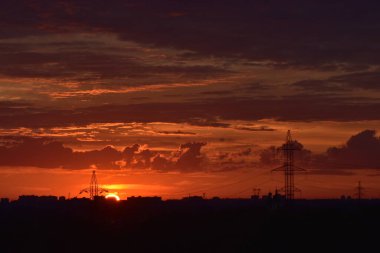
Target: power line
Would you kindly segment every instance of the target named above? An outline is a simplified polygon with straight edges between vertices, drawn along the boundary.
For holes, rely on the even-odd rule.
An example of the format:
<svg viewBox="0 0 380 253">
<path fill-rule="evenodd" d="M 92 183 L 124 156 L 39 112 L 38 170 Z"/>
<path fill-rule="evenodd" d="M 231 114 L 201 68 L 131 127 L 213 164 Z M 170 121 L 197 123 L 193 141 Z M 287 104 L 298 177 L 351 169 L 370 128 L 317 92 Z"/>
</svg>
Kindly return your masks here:
<svg viewBox="0 0 380 253">
<path fill-rule="evenodd" d="M 263 173 L 250 175 L 240 180 L 228 183 L 215 186 L 212 186 L 199 189 L 200 188 L 194 188 L 194 190 L 190 189 L 191 190 L 185 190 L 177 192 L 164 194 L 163 195 L 173 196 L 184 195 L 185 195 L 189 193 L 195 194 L 193 193 L 204 193 L 208 191 L 212 191 L 218 189 L 231 186 L 245 182 L 252 180 L 252 177 L 258 178 L 269 173 L 268 171 L 264 171 Z M 241 176 L 240 174 L 238 177 L 237 175 L 234 179 L 240 178 Z"/>
</svg>

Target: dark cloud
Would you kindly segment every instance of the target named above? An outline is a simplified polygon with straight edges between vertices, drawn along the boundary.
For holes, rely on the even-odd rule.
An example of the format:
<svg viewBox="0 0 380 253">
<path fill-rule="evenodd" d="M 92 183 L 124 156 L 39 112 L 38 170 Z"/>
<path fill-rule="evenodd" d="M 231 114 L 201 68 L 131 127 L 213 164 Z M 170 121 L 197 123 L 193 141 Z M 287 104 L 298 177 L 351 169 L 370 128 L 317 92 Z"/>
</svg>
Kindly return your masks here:
<svg viewBox="0 0 380 253">
<path fill-rule="evenodd" d="M 202 164 L 205 160 L 205 158 L 200 152 L 202 147 L 206 145 L 206 143 L 200 142 L 191 142 L 193 143 L 188 143 L 180 145 L 180 156 L 175 165 L 178 168 L 182 171 L 192 171 L 205 170 L 205 168 L 202 168 Z"/>
<path fill-rule="evenodd" d="M 0 148 L 0 165 L 5 166 L 32 166 L 44 168 L 59 168 L 59 167 L 71 169 L 84 169 L 93 166 L 102 169 L 113 169 L 118 167 L 115 163 L 116 161 L 121 160 L 121 153 L 113 148 L 108 146 L 100 150 L 96 150 L 81 152 L 74 151 L 70 148 L 64 147 L 63 143 L 45 138 L 12 137 L 3 137 L 3 144 Z"/>
<path fill-rule="evenodd" d="M 201 153 L 201 148 L 206 145 L 206 143 L 200 142 L 191 142 L 180 145 L 179 151 L 169 156 L 163 156 L 160 154 L 156 155 L 152 160 L 151 164 L 151 168 L 154 170 L 163 172 L 174 171 L 187 172 L 204 171 L 208 171 L 208 159 L 206 155 Z"/>
<path fill-rule="evenodd" d="M 196 133 L 184 131 L 178 130 L 176 131 L 158 131 L 157 133 L 161 134 L 170 135 L 196 135 Z"/>
<path fill-rule="evenodd" d="M 265 165 L 273 166 L 278 165 L 281 163 L 281 159 L 278 154 L 280 153 L 279 148 L 274 146 L 271 146 L 261 151 L 259 157 L 260 155 L 260 162 Z"/>
<path fill-rule="evenodd" d="M 362 72 L 343 75 L 333 77 L 328 80 L 334 83 L 341 84 L 342 86 L 346 86 L 350 88 L 358 88 L 370 90 L 380 90 L 380 71 L 375 71 L 377 72 Z"/>
<path fill-rule="evenodd" d="M 250 169 L 257 166 L 257 162 L 254 161 L 255 157 L 255 153 L 251 147 L 246 148 L 235 152 L 221 152 L 217 155 L 216 160 L 212 161 L 212 164 L 210 164 L 210 171 L 215 172 L 222 172 L 238 170 L 246 169 Z"/>
<path fill-rule="evenodd" d="M 375 91 L 380 91 L 380 72 L 363 72 L 334 76 L 330 78 L 323 80 L 304 80 L 291 84 L 296 87 L 301 88 L 308 91 L 319 92 L 334 92 L 351 91 L 354 89 L 359 89 Z"/>
<path fill-rule="evenodd" d="M 224 128 L 230 127 L 231 125 L 227 123 L 221 122 L 215 119 L 215 117 L 210 116 L 212 117 L 207 116 L 204 112 L 202 116 L 201 114 L 191 116 L 186 122 L 192 125 L 201 126 L 219 127 Z M 195 108 L 198 107 L 196 104 L 194 108 L 200 112 L 202 112 L 200 110 L 201 108 Z M 191 106 L 188 108 L 191 109 Z"/>
<path fill-rule="evenodd" d="M 230 90 L 214 90 L 212 91 L 204 91 L 199 93 L 199 94 L 204 95 L 231 95 L 231 92 L 234 92 Z"/>
<path fill-rule="evenodd" d="M 376 131 L 372 130 L 365 130 L 353 136 L 343 145 L 339 147 L 330 147 L 325 153 L 319 154 L 314 154 L 310 151 L 304 148 L 302 144 L 296 141 L 295 143 L 299 150 L 295 151 L 295 164 L 309 170 L 308 173 L 315 174 L 333 174 L 348 175 L 353 173 L 348 170 L 363 169 L 380 169 L 380 163 L 379 159 L 380 155 L 380 137 L 376 136 Z M 260 156 L 260 160 L 261 164 L 274 167 L 282 164 L 282 159 L 281 148 L 273 146 L 261 151 Z"/>
<path fill-rule="evenodd" d="M 144 148 L 140 144 L 135 144 L 120 151 L 110 146 L 108 146 L 100 150 L 92 150 L 80 152 L 64 146 L 62 142 L 57 141 L 47 138 L 17 137 L 9 136 L 2 136 L 0 139 L 0 166 L 31 166 L 43 168 L 87 169 L 87 168 L 110 169 L 121 169 L 125 168 L 132 169 L 151 169 L 161 171 L 170 171 L 191 172 L 203 170 L 207 170 L 207 160 L 205 155 L 201 153 L 201 149 L 207 143 L 195 142 L 190 142 L 181 145 L 178 152 L 170 155 L 165 154 L 165 152 L 159 152 Z"/>
<path fill-rule="evenodd" d="M 138 0 L 125 1 L 83 0 L 73 1 L 23 0 L 17 1 L 5 0 L 0 3 L 0 38 L 14 40 L 2 40 L 0 44 L 0 75 L 16 81 L 20 78 L 33 78 L 33 83 L 21 85 L 36 86 L 36 94 L 20 95 L 22 91 L 12 91 L 12 97 L 38 97 L 40 103 L 63 104 L 70 100 L 44 101 L 40 99 L 75 96 L 75 104 L 81 104 L 81 108 L 65 109 L 42 108 L 30 106 L 16 107 L 0 104 L 0 127 L 42 127 L 76 125 L 106 122 L 177 122 L 203 126 L 232 127 L 222 120 L 255 120 L 272 118 L 277 120 L 298 121 L 328 120 L 337 121 L 378 120 L 380 107 L 378 100 L 366 100 L 340 95 L 355 88 L 378 90 L 379 74 L 372 65 L 380 65 L 379 2 L 374 0 L 358 1 L 351 0 L 311 1 L 296 0 L 289 4 L 279 0 L 269 1 L 174 1 L 168 0 L 147 2 Z M 256 76 L 247 72 L 251 66 L 268 70 L 283 67 L 292 67 L 292 71 L 302 68 L 313 68 L 317 70 L 340 68 L 359 72 L 331 77 L 325 80 L 304 80 L 289 86 L 299 88 L 305 93 L 292 96 L 272 95 L 272 88 L 279 88 L 279 84 L 264 83 Z M 208 80 L 230 85 L 216 90 L 189 92 L 179 89 L 178 94 L 153 95 L 147 89 L 137 102 L 120 91 L 124 88 L 135 88 L 142 85 L 163 84 L 181 84 L 192 85 L 207 84 Z M 96 92 L 101 89 L 115 91 L 111 94 Z M 48 79 L 48 84 L 39 84 L 39 78 Z M 95 103 L 104 106 L 83 107 Z M 262 91 L 269 96 L 258 96 Z M 151 101 L 178 101 L 157 103 Z M 96 94 L 98 98 L 89 97 Z"/>
<path fill-rule="evenodd" d="M 152 164 L 152 169 L 155 170 L 164 172 L 166 171 L 170 171 L 174 169 L 174 165 L 172 161 L 166 158 L 159 155 L 158 155 L 153 159 Z"/>
<path fill-rule="evenodd" d="M 140 150 L 140 146 L 139 144 L 135 144 L 130 147 L 126 147 L 123 151 L 122 154 L 125 161 L 127 165 L 131 165 L 135 156 L 138 152 L 139 148 Z"/>
<path fill-rule="evenodd" d="M 244 157 L 245 156 L 249 156 L 253 154 L 252 148 L 247 148 L 238 152 L 223 152 L 219 154 L 218 158 L 221 160 L 227 160 L 231 161 L 236 158 Z"/>
<path fill-rule="evenodd" d="M 264 165 L 272 166 L 274 170 L 277 167 L 281 166 L 283 162 L 283 149 L 286 148 L 284 143 L 281 147 L 279 147 L 271 146 L 266 149 L 262 150 L 259 155 L 260 163 Z M 296 161 L 296 165 L 300 167 L 308 167 L 310 164 L 312 160 L 312 152 L 304 147 L 301 143 L 295 140 L 294 142 L 293 140 L 292 147 L 295 149 L 294 154 L 294 160 Z"/>
<path fill-rule="evenodd" d="M 135 144 L 129 147 L 125 147 L 122 153 L 123 162 L 125 162 L 125 164 L 121 167 L 132 169 L 149 169 L 153 167 L 152 162 L 153 158 L 156 156 L 160 156 L 160 154 L 149 149 L 144 149 L 142 145 L 137 144 Z"/>
<path fill-rule="evenodd" d="M 327 166 L 333 166 L 339 168 L 362 169 L 380 169 L 380 163 L 379 159 L 380 155 L 380 137 L 376 136 L 376 130 L 365 130 L 351 137 L 346 143 L 346 144 L 340 147 L 332 147 L 328 149 L 324 158 L 321 158 L 321 162 L 326 161 Z"/>
<path fill-rule="evenodd" d="M 232 1 L 172 1 L 168 0 L 148 2 L 139 0 L 127 1 L 112 1 L 96 0 L 89 2 L 84 0 L 76 1 L 9 1 L 1 2 L 2 37 L 17 37 L 47 33 L 86 32 L 110 32 L 116 34 L 122 39 L 168 48 L 187 49 L 203 55 L 213 55 L 225 57 L 242 57 L 254 60 L 270 60 L 281 63 L 308 66 L 349 64 L 358 65 L 379 64 L 379 15 L 380 3 L 374 0 L 357 1 L 351 0 L 316 1 L 304 1 L 300 0 L 289 2 L 279 1 L 246 1 L 242 0 Z"/>
<path fill-rule="evenodd" d="M 188 102 L 130 104 L 126 105 L 109 105 L 71 109 L 61 109 L 39 108 L 27 105 L 20 107 L 7 104 L 0 104 L 0 127 L 4 128 L 27 127 L 33 128 L 61 126 L 82 125 L 93 123 L 126 122 L 164 122 L 187 123 L 200 126 L 231 127 L 229 123 L 224 123 L 223 120 L 256 120 L 272 118 L 287 121 L 316 121 L 320 120 L 343 121 L 372 120 L 379 120 L 380 103 L 376 100 L 351 97 L 319 96 L 300 94 L 300 95 L 277 98 L 267 98 L 263 99 L 230 97 L 221 99 L 211 99 Z M 263 128 L 264 131 L 269 129 Z"/>
<path fill-rule="evenodd" d="M 306 91 L 319 92 L 317 93 L 324 92 L 330 92 L 328 93 L 335 92 L 348 91 L 349 87 L 336 83 L 332 83 L 327 80 L 304 80 L 291 84 L 297 88 L 300 88 Z"/>
<path fill-rule="evenodd" d="M 92 150 L 80 152 L 64 146 L 62 142 L 46 138 L 2 136 L 0 140 L 0 166 L 31 166 L 45 168 L 84 169 L 94 167 L 101 169 L 150 169 L 163 172 L 174 171 L 186 172 L 205 171 L 221 171 L 233 169 L 249 168 L 254 165 L 252 158 L 254 154 L 250 147 L 237 152 L 222 152 L 213 160 L 206 154 L 200 151 L 207 143 L 199 142 L 191 142 L 182 144 L 177 152 L 167 152 L 153 151 L 138 144 L 126 147 L 122 152 L 110 146 L 97 150 Z M 314 154 L 297 141 L 293 141 L 296 148 L 295 155 L 295 163 L 297 167 L 306 168 L 310 174 L 351 174 L 350 170 L 363 169 L 380 169 L 379 157 L 380 153 L 380 139 L 374 130 L 365 130 L 353 136 L 343 146 L 330 148 L 323 154 Z M 282 162 L 281 147 L 272 147 L 262 150 L 259 154 L 260 164 L 266 167 L 275 168 L 281 166 Z"/>
<path fill-rule="evenodd" d="M 259 127 L 236 127 L 235 129 L 239 130 L 248 131 L 256 132 L 259 131 L 276 131 L 276 129 L 271 128 L 267 126 L 261 126 Z"/>
<path fill-rule="evenodd" d="M 13 116 L 17 117 L 21 115 L 26 115 L 30 113 L 37 113 L 42 112 L 38 109 L 33 107 L 33 105 L 29 103 L 19 102 L 5 101 L 1 101 L 0 104 L 0 115 L 5 117 L 10 118 Z"/>
<path fill-rule="evenodd" d="M 319 170 L 315 169 L 314 170 L 310 170 L 306 172 L 309 175 L 322 175 L 326 176 L 330 175 L 337 176 L 350 176 L 355 175 L 354 171 L 350 170 L 340 170 L 332 169 L 328 170 L 324 169 Z"/>
<path fill-rule="evenodd" d="M 203 126 L 232 127 L 222 120 L 250 120 L 269 119 L 295 121 L 329 120 L 334 121 L 379 120 L 380 101 L 340 96 L 345 92 L 357 88 L 378 91 L 379 74 L 372 65 L 380 65 L 379 2 L 372 0 L 358 2 L 353 0 L 311 1 L 296 0 L 289 4 L 282 1 L 181 1 L 113 1 L 95 0 L 90 2 L 83 0 L 73 1 L 23 0 L 17 1 L 5 0 L 0 3 L 0 37 L 4 39 L 0 44 L 0 76 L 8 78 L 20 77 L 34 79 L 37 92 L 44 95 L 71 96 L 80 97 L 81 108 L 59 109 L 44 108 L 27 105 L 17 107 L 0 103 L 0 128 L 24 127 L 34 128 L 108 122 L 177 122 Z M 280 86 L 265 83 L 253 73 L 248 75 L 248 67 L 267 69 L 284 67 L 313 68 L 320 70 L 339 68 L 359 72 L 331 77 L 325 80 L 305 80 L 292 84 L 307 94 L 297 94 L 293 96 L 272 95 L 271 88 Z M 218 78 L 230 77 L 244 71 L 232 84 L 225 80 L 229 85 L 201 92 L 181 92 L 156 97 L 147 91 L 138 101 L 134 101 L 124 94 L 100 95 L 90 99 L 88 93 L 97 89 L 117 90 L 149 84 L 174 84 L 180 82 L 195 86 L 202 81 L 213 81 Z M 38 84 L 39 78 L 52 79 L 49 84 Z M 62 100 L 43 101 L 44 103 L 60 104 Z M 160 60 L 149 58 L 150 54 L 158 54 Z M 83 107 L 94 102 L 103 106 Z M 267 92 L 267 98 L 256 94 L 262 91 Z M 65 82 L 76 81 L 72 86 L 66 87 Z M 179 96 L 189 96 L 194 100 L 186 100 Z M 243 127 L 239 130 L 253 131 L 257 130 Z M 178 101 L 157 103 L 151 101 Z M 70 102 L 63 100 L 62 104 Z"/>
<path fill-rule="evenodd" d="M 155 152 L 152 151 L 148 149 L 146 149 L 139 152 L 138 157 L 141 159 L 139 159 L 143 168 L 150 168 L 151 166 L 151 159 L 155 156 Z"/>
<path fill-rule="evenodd" d="M 218 167 L 213 169 L 213 172 L 218 173 L 219 173 L 241 170 L 245 168 L 248 168 L 246 167 L 250 165 L 242 162 L 238 163 L 239 162 L 223 162 L 225 163 L 221 163 Z"/>
<path fill-rule="evenodd" d="M 258 82 L 253 82 L 255 83 L 250 83 L 242 85 L 239 90 L 241 90 L 245 92 L 255 92 L 255 93 L 265 90 L 263 91 L 271 89 L 271 86 L 269 85 Z"/>
<path fill-rule="evenodd" d="M 39 45 L 49 48 L 49 52 L 35 52 L 38 50 L 33 48 L 29 50 L 22 51 L 15 48 L 12 52 L 5 48 L 0 51 L 0 75 L 10 77 L 33 78 L 44 78 L 66 80 L 75 80 L 88 85 L 80 88 L 94 88 L 106 86 L 108 88 L 117 88 L 120 86 L 130 86 L 146 84 L 187 82 L 200 80 L 224 75 L 231 72 L 214 66 L 187 65 L 189 66 L 172 65 L 168 64 L 164 65 L 159 65 L 152 63 L 144 63 L 131 56 L 126 56 L 122 49 L 118 48 L 112 48 L 111 53 L 103 46 L 99 46 L 91 51 L 92 46 L 91 42 L 87 43 L 89 48 L 81 48 L 76 45 L 81 42 L 65 43 L 72 46 L 67 50 L 62 50 L 59 43 L 53 43 L 46 45 Z M 87 82 L 96 81 L 96 85 L 90 86 Z M 116 81 L 125 80 L 121 83 Z M 110 83 L 109 80 L 115 81 Z"/>
</svg>

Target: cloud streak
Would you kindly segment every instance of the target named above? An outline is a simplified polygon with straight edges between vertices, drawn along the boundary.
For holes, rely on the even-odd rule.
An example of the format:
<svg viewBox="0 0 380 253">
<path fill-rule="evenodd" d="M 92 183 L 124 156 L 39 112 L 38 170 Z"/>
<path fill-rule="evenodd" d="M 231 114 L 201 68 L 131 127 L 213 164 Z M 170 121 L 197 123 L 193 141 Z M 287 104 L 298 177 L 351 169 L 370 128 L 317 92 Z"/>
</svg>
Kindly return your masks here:
<svg viewBox="0 0 380 253">
<path fill-rule="evenodd" d="M 218 99 L 197 100 L 189 102 L 157 103 L 148 103 L 121 105 L 109 105 L 70 109 L 62 109 L 40 108 L 29 105 L 17 106 L 17 103 L 3 103 L 0 107 L 0 127 L 5 128 L 28 127 L 32 128 L 69 126 L 74 125 L 81 126 L 93 123 L 163 122 L 188 123 L 195 125 L 209 125 L 227 127 L 223 122 L 218 123 L 218 119 L 229 120 L 257 120 L 270 118 L 285 121 L 346 121 L 379 120 L 380 103 L 376 99 L 372 101 L 364 98 L 356 98 L 327 96 L 322 100 L 320 96 L 301 95 L 284 97 L 279 99 L 273 98 L 259 99 L 230 97 Z M 264 128 L 260 129 L 249 129 L 264 131 L 269 129 Z"/>
<path fill-rule="evenodd" d="M 364 65 L 379 64 L 378 53 L 379 36 L 377 31 L 379 23 L 378 11 L 380 7 L 378 2 L 369 0 L 364 2 L 350 1 L 315 2 L 295 1 L 290 4 L 282 1 L 260 2 L 250 2 L 239 0 L 232 3 L 228 1 L 207 1 L 187 3 L 182 1 L 174 2 L 167 0 L 149 4 L 139 1 L 115 1 L 111 4 L 99 0 L 89 3 L 85 1 L 68 2 L 39 0 L 32 3 L 25 1 L 4 1 L 1 15 L 7 28 L 1 36 L 6 38 L 51 33 L 83 32 L 116 34 L 120 39 L 169 48 L 186 49 L 202 55 L 213 55 L 233 58 L 239 56 L 258 61 L 270 60 L 279 64 L 288 64 L 305 66 L 326 65 Z"/>
<path fill-rule="evenodd" d="M 320 80 L 316 79 L 312 80 L 304 80 L 291 84 L 294 86 L 302 89 L 306 91 L 309 91 L 321 93 L 326 93 L 347 92 L 360 89 L 369 91 L 374 92 L 380 92 L 380 82 L 379 84 L 380 72 L 378 71 L 369 71 L 367 72 L 359 72 L 342 75 L 336 75 L 324 80 Z"/>
</svg>

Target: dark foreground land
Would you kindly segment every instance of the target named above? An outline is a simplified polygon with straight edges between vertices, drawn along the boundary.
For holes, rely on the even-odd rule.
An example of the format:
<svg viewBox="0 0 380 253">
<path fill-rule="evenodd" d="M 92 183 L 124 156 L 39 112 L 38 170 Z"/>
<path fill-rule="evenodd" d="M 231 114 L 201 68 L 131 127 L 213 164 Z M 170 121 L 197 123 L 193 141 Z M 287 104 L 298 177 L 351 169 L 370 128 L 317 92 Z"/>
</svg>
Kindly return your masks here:
<svg viewBox="0 0 380 253">
<path fill-rule="evenodd" d="M 174 201 L 162 201 L 155 199 L 134 198 L 127 201 L 116 202 L 103 200 L 94 201 L 74 199 L 70 200 L 31 200 L 2 203 L 0 207 L 0 225 L 1 231 L 0 252 L 165 252 L 343 252 L 380 252 L 380 200 L 320 200 L 296 201 L 291 204 L 280 203 L 264 200 L 224 200 L 220 199 L 206 200 L 199 198 Z"/>
</svg>

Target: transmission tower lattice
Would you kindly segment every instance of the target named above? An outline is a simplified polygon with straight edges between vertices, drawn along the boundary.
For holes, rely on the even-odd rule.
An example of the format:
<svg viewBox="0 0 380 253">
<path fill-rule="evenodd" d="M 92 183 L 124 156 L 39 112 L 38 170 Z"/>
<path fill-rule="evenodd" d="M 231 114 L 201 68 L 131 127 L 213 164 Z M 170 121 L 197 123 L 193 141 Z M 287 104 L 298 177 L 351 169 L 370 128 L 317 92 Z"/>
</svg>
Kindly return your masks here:
<svg viewBox="0 0 380 253">
<path fill-rule="evenodd" d="M 356 188 L 356 195 L 359 201 L 360 200 L 361 200 L 363 196 L 363 193 L 364 187 L 362 187 L 361 181 L 358 181 L 358 186 Z"/>
<path fill-rule="evenodd" d="M 92 173 L 91 179 L 89 187 L 86 188 L 81 190 L 79 194 L 85 193 L 83 192 L 89 193 L 90 197 L 92 200 L 96 197 L 100 195 L 100 194 L 104 192 L 108 192 L 108 190 L 104 188 L 99 187 L 97 180 L 95 169 Z"/>
<path fill-rule="evenodd" d="M 296 188 L 295 185 L 294 180 L 295 172 L 305 171 L 305 170 L 294 165 L 294 152 L 300 148 L 296 146 L 296 142 L 292 140 L 292 138 L 290 130 L 288 130 L 285 144 L 281 147 L 281 150 L 283 154 L 283 157 L 284 161 L 282 166 L 277 168 L 271 171 L 283 171 L 284 173 L 285 183 L 284 187 L 279 190 L 285 193 L 285 197 L 288 201 L 294 199 L 294 194 L 296 191 L 300 191 L 300 189 Z"/>
</svg>

